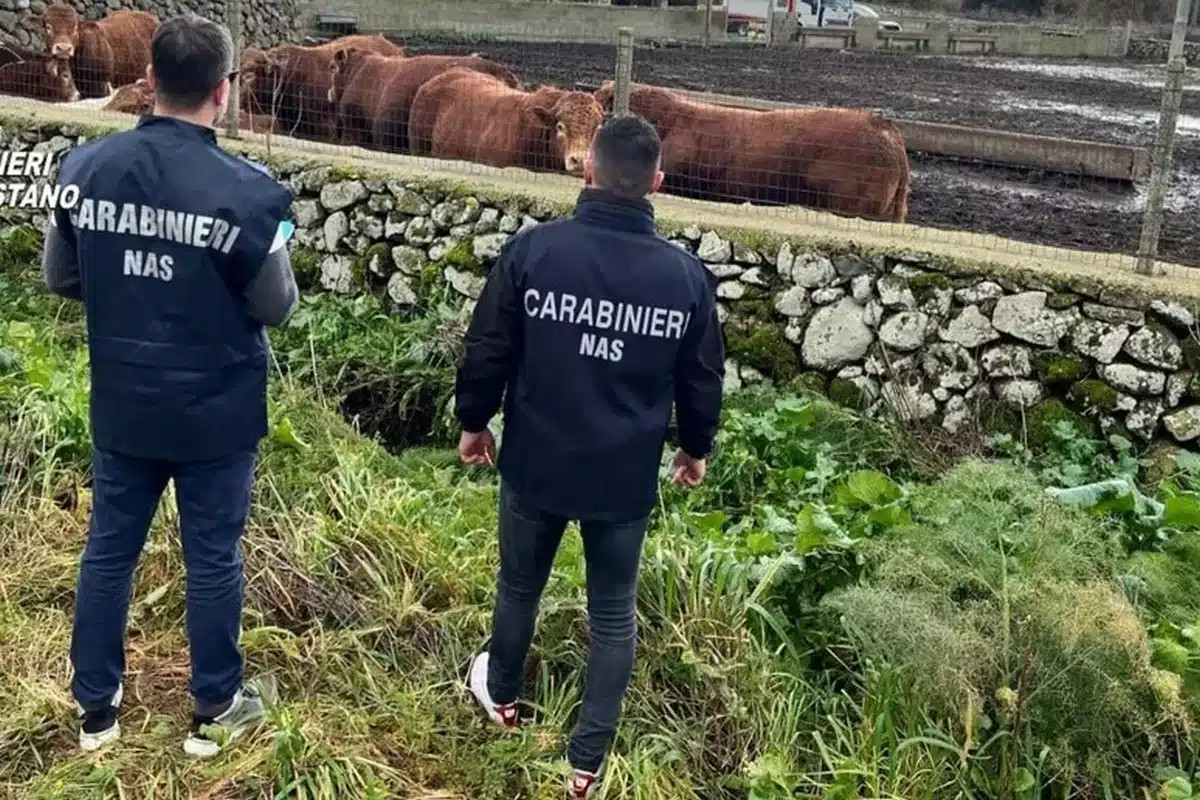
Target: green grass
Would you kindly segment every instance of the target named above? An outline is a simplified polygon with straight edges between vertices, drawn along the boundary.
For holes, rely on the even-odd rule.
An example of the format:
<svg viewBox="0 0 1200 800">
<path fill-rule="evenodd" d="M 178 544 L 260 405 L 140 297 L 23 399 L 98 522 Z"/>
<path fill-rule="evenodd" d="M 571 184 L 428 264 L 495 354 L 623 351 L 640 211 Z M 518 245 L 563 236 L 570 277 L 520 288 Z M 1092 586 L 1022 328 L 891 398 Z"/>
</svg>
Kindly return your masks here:
<svg viewBox="0 0 1200 800">
<path fill-rule="evenodd" d="M 1197 469 L 1185 456 L 1152 481 L 1129 449 L 1062 427 L 1048 451 L 1029 452 L 1003 436 L 976 448 L 990 459 L 957 460 L 917 432 L 870 421 L 824 401 L 765 389 L 731 399 L 707 483 L 695 492 L 665 486 L 646 547 L 639 598 L 639 656 L 602 796 L 610 798 L 1132 798 L 1171 785 L 1179 798 L 1193 777 L 1200 651 L 1191 626 L 1200 618 Z M 486 635 L 495 591 L 495 474 L 457 465 L 445 411 L 462 323 L 454 308 L 434 303 L 419 317 L 392 317 L 371 299 L 309 298 L 291 325 L 272 336 L 277 360 L 270 391 L 272 432 L 262 446 L 252 519 L 245 538 L 247 592 L 243 640 L 250 673 L 274 676 L 284 700 L 265 726 L 212 762 L 189 762 L 180 748 L 189 714 L 182 564 L 172 497 L 161 507 L 135 581 L 121 745 L 92 757 L 75 752 L 67 656 L 75 576 L 88 522 L 87 359 L 79 309 L 39 292 L 29 243 L 10 233 L 0 244 L 0 694 L 0 798 L 559 798 L 564 745 L 578 702 L 587 650 L 583 555 L 577 536 L 567 536 L 546 594 L 525 685 L 531 723 L 513 736 L 486 728 L 460 686 L 467 661 Z M 1042 493 L 1047 485 L 1077 486 L 1118 475 L 1134 476 L 1144 497 L 1163 501 L 1165 512 L 1153 518 L 1120 501 L 1061 503 Z"/>
</svg>

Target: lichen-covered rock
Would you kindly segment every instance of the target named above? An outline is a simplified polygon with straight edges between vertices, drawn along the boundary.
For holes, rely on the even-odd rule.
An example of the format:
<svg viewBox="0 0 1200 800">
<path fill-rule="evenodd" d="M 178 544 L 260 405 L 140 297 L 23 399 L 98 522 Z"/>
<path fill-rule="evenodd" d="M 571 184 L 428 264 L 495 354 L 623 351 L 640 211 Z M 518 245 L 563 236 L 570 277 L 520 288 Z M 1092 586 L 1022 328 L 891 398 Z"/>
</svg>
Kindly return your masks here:
<svg viewBox="0 0 1200 800">
<path fill-rule="evenodd" d="M 811 298 L 813 302 L 818 305 L 827 305 L 837 301 L 844 297 L 846 293 L 842 287 L 827 287 L 825 288 L 817 289 L 812 292 Z"/>
<path fill-rule="evenodd" d="M 872 275 L 856 275 L 851 281 L 851 295 L 855 301 L 861 305 L 865 305 L 874 297 L 874 279 Z"/>
<path fill-rule="evenodd" d="M 739 375 L 739 367 L 735 361 L 728 359 L 724 362 L 724 372 L 723 389 L 725 393 L 736 392 L 742 388 L 742 382 Z"/>
<path fill-rule="evenodd" d="M 798 286 L 792 286 L 776 296 L 774 306 L 775 310 L 784 316 L 796 318 L 805 316 L 810 309 L 811 305 L 808 298 L 807 290 Z"/>
<path fill-rule="evenodd" d="M 306 228 L 317 224 L 324 218 L 324 212 L 317 201 L 312 199 L 298 199 L 293 202 L 292 207 L 293 221 L 298 228 Z"/>
<path fill-rule="evenodd" d="M 392 248 L 391 254 L 393 263 L 399 272 L 409 276 L 417 276 L 428 262 L 425 251 L 418 248 L 405 245 L 401 245 Z"/>
<path fill-rule="evenodd" d="M 971 409 L 963 396 L 953 395 L 947 399 L 944 407 L 941 427 L 950 433 L 957 433 L 970 423 L 973 415 Z"/>
<path fill-rule="evenodd" d="M 921 365 L 924 373 L 940 387 L 944 389 L 966 390 L 974 384 L 980 375 L 979 365 L 966 349 L 958 345 L 950 343 L 935 343 L 926 348 L 921 358 Z"/>
<path fill-rule="evenodd" d="M 473 222 L 478 218 L 481 208 L 479 201 L 473 197 L 467 197 L 450 200 L 439 204 L 432 209 L 430 215 L 435 224 L 442 228 L 448 228 Z"/>
<path fill-rule="evenodd" d="M 388 194 L 373 194 L 368 198 L 367 207 L 372 213 L 381 214 L 391 211 L 395 206 L 395 198 Z"/>
<path fill-rule="evenodd" d="M 1189 371 L 1168 374 L 1165 391 L 1165 403 L 1168 408 L 1172 408 L 1177 407 L 1182 400 L 1191 384 L 1195 374 Z"/>
<path fill-rule="evenodd" d="M 764 262 L 761 256 L 756 250 L 736 241 L 733 244 L 733 260 L 737 263 L 749 266 L 758 266 Z"/>
<path fill-rule="evenodd" d="M 736 280 L 726 280 L 717 285 L 716 296 L 721 299 L 734 300 L 742 298 L 745 294 L 747 290 L 746 285 Z"/>
<path fill-rule="evenodd" d="M 1142 396 L 1154 396 L 1163 394 L 1165 386 L 1165 377 L 1163 373 L 1140 368 L 1130 364 L 1117 363 L 1097 368 L 1101 377 L 1112 386 L 1133 395 Z"/>
<path fill-rule="evenodd" d="M 835 280 L 837 275 L 831 261 L 823 256 L 803 252 L 795 257 L 790 273 L 791 280 L 797 285 L 812 289 L 823 287 Z"/>
<path fill-rule="evenodd" d="M 744 271 L 739 277 L 740 281 L 749 285 L 765 288 L 768 284 L 763 276 L 760 268 L 754 267 Z"/>
<path fill-rule="evenodd" d="M 324 236 L 323 249 L 329 252 L 335 252 L 348 234 L 350 229 L 349 220 L 345 212 L 339 211 L 330 215 L 325 221 L 322 228 Z"/>
<path fill-rule="evenodd" d="M 915 296 L 904 280 L 893 275 L 885 275 L 879 278 L 876 288 L 881 302 L 885 308 L 899 308 L 909 310 L 915 309 L 917 304 Z"/>
<path fill-rule="evenodd" d="M 805 365 L 819 369 L 833 369 L 863 358 L 874 339 L 874 334 L 862 320 L 861 307 L 849 298 L 844 298 L 836 304 L 822 307 L 813 316 L 804 335 L 802 353 Z"/>
<path fill-rule="evenodd" d="M 712 263 L 722 263 L 729 262 L 732 257 L 732 247 L 729 241 L 723 239 L 716 233 L 712 231 L 707 231 L 701 236 L 696 253 L 697 257 L 702 261 Z"/>
<path fill-rule="evenodd" d="M 919 348 L 924 341 L 928 331 L 930 322 L 928 315 L 918 311 L 902 311 L 890 317 L 883 322 L 879 330 L 879 338 L 882 343 L 895 350 L 902 352 L 907 352 Z"/>
<path fill-rule="evenodd" d="M 1037 404 L 1044 396 L 1044 388 L 1040 383 L 1034 380 L 1022 379 L 1012 379 L 999 382 L 996 386 L 996 392 L 999 399 L 1006 404 L 1023 408 L 1028 408 Z"/>
<path fill-rule="evenodd" d="M 889 410 L 899 419 L 905 421 L 918 421 L 928 419 L 937 413 L 937 404 L 932 395 L 922 391 L 919 380 L 907 378 L 899 378 L 884 383 L 881 392 L 881 398 Z"/>
<path fill-rule="evenodd" d="M 415 217 L 427 216 L 432 210 L 430 204 L 417 192 L 390 182 L 388 188 L 396 196 L 395 209 L 397 213 Z"/>
<path fill-rule="evenodd" d="M 793 344 L 798 345 L 802 343 L 805 333 L 805 328 L 801 319 L 795 318 L 789 318 L 784 329 L 784 335 L 787 340 Z"/>
<path fill-rule="evenodd" d="M 472 231 L 476 236 L 480 235 L 494 233 L 499 230 L 500 212 L 497 208 L 486 207 L 482 209 L 479 217 L 472 226 Z"/>
<path fill-rule="evenodd" d="M 1183 352 L 1176 338 L 1168 330 L 1147 326 L 1139 329 L 1130 335 L 1124 346 L 1124 351 L 1137 361 L 1147 366 L 1168 370 L 1175 370 L 1183 364 Z"/>
<path fill-rule="evenodd" d="M 793 250 L 789 242 L 785 242 L 781 247 L 775 259 L 775 264 L 777 272 L 780 276 L 791 281 L 791 272 L 795 257 Z"/>
<path fill-rule="evenodd" d="M 349 207 L 366 198 L 369 193 L 362 181 L 356 180 L 329 183 L 323 186 L 320 191 L 319 198 L 322 206 L 332 212 L 338 211 Z"/>
<path fill-rule="evenodd" d="M 389 278 L 386 288 L 387 297 L 397 306 L 410 306 L 416 304 L 418 299 L 408 276 L 400 272 L 396 272 Z"/>
<path fill-rule="evenodd" d="M 1200 437 L 1200 406 L 1193 405 L 1166 415 L 1162 420 L 1164 426 L 1170 435 L 1179 442 L 1188 442 Z"/>
<path fill-rule="evenodd" d="M 1024 345 L 1002 344 L 991 348 L 983 353 L 980 360 L 984 370 L 991 378 L 1023 378 L 1032 374 L 1033 369 L 1030 349 Z"/>
<path fill-rule="evenodd" d="M 351 259 L 345 256 L 337 255 L 330 255 L 323 260 L 320 266 L 319 280 L 321 287 L 328 291 L 339 294 L 349 294 L 361 288 Z"/>
<path fill-rule="evenodd" d="M 1055 311 L 1046 307 L 1047 292 L 1032 291 L 1004 297 L 998 300 L 992 315 L 992 323 L 997 330 L 1029 343 L 1045 347 L 1055 347 L 1077 320 L 1077 313 L 1073 309 L 1066 311 Z"/>
<path fill-rule="evenodd" d="M 1120 308 L 1093 303 L 1082 303 L 1082 314 L 1090 318 L 1113 324 L 1139 327 L 1145 324 L 1145 316 L 1143 312 L 1131 309 Z"/>
<path fill-rule="evenodd" d="M 969 305 L 960 314 L 952 319 L 940 329 L 939 336 L 944 340 L 968 348 L 975 348 L 1000 338 L 1000 334 L 996 331 L 990 321 L 979 309 L 977 305 Z"/>
<path fill-rule="evenodd" d="M 452 288 L 460 295 L 474 299 L 479 297 L 485 284 L 486 279 L 482 276 L 448 266 L 443 269 L 443 275 Z"/>
<path fill-rule="evenodd" d="M 1071 343 L 1076 351 L 1103 364 L 1109 364 L 1114 360 L 1129 337 L 1130 332 L 1128 326 L 1111 323 L 1085 317 L 1078 323 L 1072 332 Z"/>
<path fill-rule="evenodd" d="M 1000 299 L 1005 293 L 1003 289 L 999 284 L 992 281 L 983 281 L 973 286 L 957 289 L 954 293 L 955 298 L 960 302 L 966 305 L 976 305 Z"/>
<path fill-rule="evenodd" d="M 474 258 L 484 263 L 492 262 L 499 258 L 503 246 L 509 237 L 505 234 L 497 233 L 475 236 L 472 242 L 472 251 Z"/>
<path fill-rule="evenodd" d="M 1118 409 L 1121 396 L 1118 392 L 1102 380 L 1094 379 L 1085 379 L 1072 384 L 1067 395 L 1079 407 L 1085 410 L 1094 411 L 1111 412 Z"/>
<path fill-rule="evenodd" d="M 884 311 L 882 304 L 877 299 L 872 299 L 867 303 L 863 309 L 862 316 L 863 322 L 871 328 L 877 328 L 883 319 Z"/>
<path fill-rule="evenodd" d="M 405 240 L 408 244 L 416 246 L 426 246 L 433 242 L 436 235 L 436 229 L 429 217 L 415 217 L 409 221 L 405 231 Z"/>
<path fill-rule="evenodd" d="M 714 276 L 720 280 L 737 277 L 741 275 L 746 269 L 736 264 L 728 263 L 730 264 L 707 264 L 705 265 Z"/>
<path fill-rule="evenodd" d="M 1195 317 L 1192 311 L 1176 301 L 1162 300 L 1155 300 L 1150 303 L 1149 312 L 1182 333 L 1188 333 L 1195 323 Z"/>
<path fill-rule="evenodd" d="M 1132 433 L 1145 441 L 1150 441 L 1156 432 L 1164 409 L 1161 401 L 1157 399 L 1143 399 L 1138 402 L 1135 408 L 1126 415 L 1125 427 Z"/>
<path fill-rule="evenodd" d="M 409 222 L 409 218 L 396 216 L 392 214 L 388 214 L 385 220 L 384 229 L 384 235 L 387 240 L 391 242 L 398 242 L 403 240 Z"/>
<path fill-rule="evenodd" d="M 383 220 L 361 209 L 355 209 L 351 217 L 350 226 L 351 230 L 368 240 L 368 246 L 375 241 L 383 238 L 384 226 Z"/>
<path fill-rule="evenodd" d="M 1035 372 L 1042 382 L 1049 385 L 1071 383 L 1080 380 L 1088 374 L 1088 367 L 1082 359 L 1075 355 L 1055 350 L 1043 350 L 1034 354 L 1032 359 Z"/>
</svg>

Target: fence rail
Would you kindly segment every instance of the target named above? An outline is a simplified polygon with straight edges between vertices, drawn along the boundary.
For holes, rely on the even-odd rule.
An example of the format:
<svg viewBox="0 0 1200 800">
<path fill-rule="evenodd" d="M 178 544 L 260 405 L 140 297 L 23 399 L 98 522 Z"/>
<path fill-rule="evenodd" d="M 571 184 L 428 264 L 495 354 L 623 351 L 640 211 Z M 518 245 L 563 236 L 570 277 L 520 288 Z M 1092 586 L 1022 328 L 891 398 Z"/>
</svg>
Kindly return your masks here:
<svg viewBox="0 0 1200 800">
<path fill-rule="evenodd" d="M 404 37 L 352 34 L 309 45 L 287 44 L 264 50 L 243 39 L 258 29 L 246 21 L 243 0 L 228 0 L 229 26 L 242 57 L 225 129 L 283 135 L 322 146 L 364 148 L 470 172 L 474 165 L 579 175 L 592 134 L 606 114 L 630 112 L 651 120 L 664 142 L 665 192 L 689 198 L 762 207 L 761 218 L 798 215 L 797 208 L 815 208 L 843 215 L 839 228 L 853 232 L 857 220 L 878 220 L 991 235 L 986 246 L 1033 254 L 1035 244 L 1085 251 L 1094 262 L 1154 273 L 1161 263 L 1200 266 L 1200 235 L 1192 224 L 1200 199 L 1188 186 L 1188 176 L 1200 173 L 1200 149 L 1177 144 L 1200 133 L 1200 97 L 1189 91 L 1186 67 L 1092 66 L 997 59 L 927 59 L 891 54 L 756 47 L 663 47 L 624 28 L 599 45 L 591 32 L 574 41 L 509 18 L 504 36 L 494 37 L 495 24 L 465 25 L 434 19 L 415 22 L 416 30 Z M 14 50 L 0 70 L 0 93 L 67 102 L 78 93 L 82 104 L 137 114 L 151 110 L 154 99 L 140 72 L 94 74 L 78 58 Z M 390 30 L 391 10 L 371 18 L 371 3 L 362 3 L 353 20 L 360 30 Z M 555 19 L 568 4 L 530 3 Z M 594 6 L 607 12 L 631 10 L 655 13 L 689 9 L 624 9 Z"/>
</svg>

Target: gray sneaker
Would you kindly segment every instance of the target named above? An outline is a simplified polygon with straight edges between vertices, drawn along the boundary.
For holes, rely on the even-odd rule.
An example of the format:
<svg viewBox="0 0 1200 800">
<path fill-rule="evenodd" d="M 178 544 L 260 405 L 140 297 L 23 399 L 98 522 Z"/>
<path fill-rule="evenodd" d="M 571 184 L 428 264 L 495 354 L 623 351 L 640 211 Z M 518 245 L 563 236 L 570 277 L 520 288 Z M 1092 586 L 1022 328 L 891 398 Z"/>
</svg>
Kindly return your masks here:
<svg viewBox="0 0 1200 800">
<path fill-rule="evenodd" d="M 117 713 L 123 697 L 123 685 L 121 685 L 107 707 L 99 710 L 87 711 L 77 704 L 76 708 L 79 725 L 79 748 L 86 752 L 93 752 L 118 740 L 120 736 L 120 728 L 117 719 Z"/>
<path fill-rule="evenodd" d="M 190 733 L 184 744 L 184 751 L 189 755 L 202 758 L 212 757 L 220 753 L 223 748 L 249 729 L 256 726 L 264 719 L 266 710 L 274 705 L 276 700 L 273 688 L 253 681 L 245 684 L 223 710 L 208 714 L 193 713 Z"/>
</svg>

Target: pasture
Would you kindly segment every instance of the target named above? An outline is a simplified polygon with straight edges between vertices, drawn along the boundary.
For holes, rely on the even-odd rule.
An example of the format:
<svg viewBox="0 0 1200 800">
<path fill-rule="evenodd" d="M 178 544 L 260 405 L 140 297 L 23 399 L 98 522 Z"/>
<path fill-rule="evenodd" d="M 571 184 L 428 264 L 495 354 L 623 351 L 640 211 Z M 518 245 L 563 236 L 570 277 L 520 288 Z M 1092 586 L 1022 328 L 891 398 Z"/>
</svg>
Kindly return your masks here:
<svg viewBox="0 0 1200 800">
<path fill-rule="evenodd" d="M 1165 70 L 1162 66 L 1111 62 L 871 54 L 792 48 L 729 47 L 709 48 L 637 48 L 633 63 L 634 82 L 804 104 L 874 108 L 892 117 L 1149 147 L 1154 141 Z M 1142 222 L 1143 188 L 1083 177 L 954 162 L 914 153 L 909 222 L 919 225 L 992 234 L 1021 241 L 1103 252 L 1135 253 Z M 408 52 L 472 52 L 478 50 L 513 69 L 526 83 L 597 84 L 612 77 L 615 46 L 529 41 L 460 45 L 405 41 Z M 1200 236 L 1193 223 L 1200 204 L 1200 78 L 1188 75 L 1174 151 L 1174 179 L 1169 191 L 1159 255 L 1168 262 L 1191 264 L 1200 261 Z"/>
</svg>

